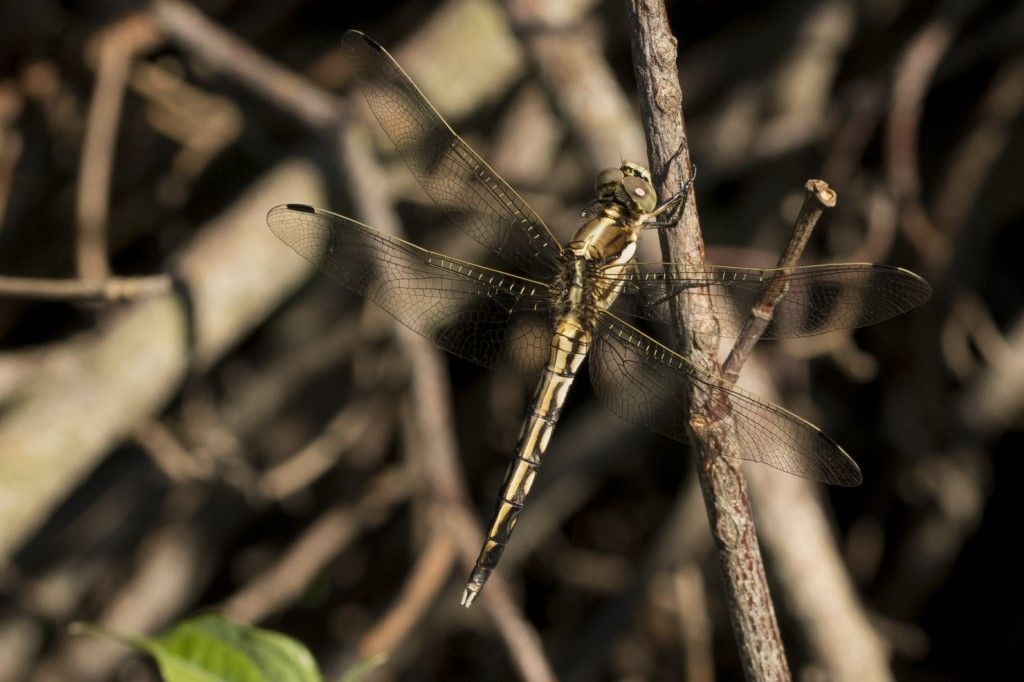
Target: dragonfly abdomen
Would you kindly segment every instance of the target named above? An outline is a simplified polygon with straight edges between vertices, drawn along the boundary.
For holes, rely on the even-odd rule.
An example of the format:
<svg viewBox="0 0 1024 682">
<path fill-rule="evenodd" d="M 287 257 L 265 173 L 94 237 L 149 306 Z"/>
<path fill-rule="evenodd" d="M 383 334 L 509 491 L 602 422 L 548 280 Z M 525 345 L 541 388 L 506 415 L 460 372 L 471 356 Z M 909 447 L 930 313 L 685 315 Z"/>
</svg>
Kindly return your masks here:
<svg viewBox="0 0 1024 682">
<path fill-rule="evenodd" d="M 551 341 L 551 355 L 530 404 L 530 409 L 517 438 L 514 457 L 508 468 L 483 546 L 463 594 L 462 603 L 467 608 L 473 603 L 497 564 L 522 511 L 563 406 L 570 386 L 589 348 L 590 335 L 575 319 L 567 318 L 558 324 Z"/>
</svg>

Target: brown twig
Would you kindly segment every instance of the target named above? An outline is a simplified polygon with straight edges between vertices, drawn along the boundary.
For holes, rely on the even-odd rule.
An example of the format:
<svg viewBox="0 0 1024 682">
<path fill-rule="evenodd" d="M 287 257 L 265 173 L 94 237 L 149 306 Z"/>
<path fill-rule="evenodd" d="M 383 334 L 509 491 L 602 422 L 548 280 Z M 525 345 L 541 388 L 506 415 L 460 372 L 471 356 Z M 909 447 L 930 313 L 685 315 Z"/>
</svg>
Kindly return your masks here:
<svg viewBox="0 0 1024 682">
<path fill-rule="evenodd" d="M 259 621 L 296 600 L 302 593 L 316 574 L 330 561 L 339 554 L 363 532 L 383 522 L 391 508 L 408 497 L 410 487 L 407 472 L 400 468 L 393 468 L 376 475 L 365 487 L 365 492 L 355 503 L 340 505 L 328 510 L 307 527 L 279 559 L 224 602 L 223 611 L 230 616 L 249 622 Z"/>
<path fill-rule="evenodd" d="M 189 297 L 189 308 L 171 296 L 147 299 L 129 306 L 106 326 L 62 344 L 61 358 L 41 368 L 15 401 L 7 402 L 0 430 L 0 500 L 4 500 L 5 520 L 0 526 L 0 553 L 9 552 L 27 537 L 109 449 L 130 435 L 135 425 L 159 412 L 180 386 L 189 364 L 206 369 L 261 321 L 310 274 L 309 263 L 289 257 L 287 250 L 264 237 L 266 207 L 286 198 L 318 204 L 324 195 L 321 177 L 308 163 L 292 161 L 278 165 L 222 214 L 204 226 L 177 260 L 177 272 Z"/>
<path fill-rule="evenodd" d="M 937 227 L 946 238 L 955 242 L 984 189 L 993 167 L 1003 154 L 1013 138 L 1011 130 L 1014 121 L 1018 120 L 1024 107 L 1024 54 L 1020 53 L 1003 64 L 976 110 L 977 125 L 961 139 L 951 157 L 948 168 L 936 196 L 934 212 Z"/>
<path fill-rule="evenodd" d="M 693 564 L 687 564 L 676 571 L 673 576 L 681 637 L 685 660 L 685 679 L 691 682 L 709 682 L 715 679 L 712 651 L 712 627 L 705 590 L 704 581 L 700 568 Z"/>
<path fill-rule="evenodd" d="M 837 195 L 825 181 L 812 179 L 805 184 L 806 195 L 798 216 L 789 243 L 777 263 L 778 273 L 764 285 L 759 299 L 754 305 L 722 369 L 722 376 L 730 385 L 735 383 L 744 364 L 758 341 L 771 322 L 775 308 L 785 293 L 785 276 L 799 260 L 814 228 L 826 208 L 834 208 Z"/>
<path fill-rule="evenodd" d="M 160 31 L 169 39 L 219 72 L 227 75 L 279 107 L 294 114 L 313 128 L 330 128 L 337 121 L 341 108 L 339 99 L 301 76 L 292 72 L 266 57 L 203 15 L 199 10 L 178 0 L 159 0 L 152 5 L 152 15 Z"/>
<path fill-rule="evenodd" d="M 78 227 L 77 258 L 78 274 L 85 280 L 103 281 L 110 273 L 106 227 L 109 209 L 111 178 L 121 112 L 133 54 L 156 38 L 148 22 L 140 17 L 131 17 L 120 22 L 97 37 L 98 58 L 97 63 L 97 78 L 87 118 L 77 189 L 77 219 Z"/>
<path fill-rule="evenodd" d="M 159 469 L 171 480 L 178 484 L 182 484 L 197 480 L 211 480 L 213 471 L 209 463 L 193 456 L 164 423 L 157 420 L 151 420 L 135 429 L 134 436 L 140 445 L 145 449 Z"/>
<path fill-rule="evenodd" d="M 633 619 L 632 615 L 644 595 L 651 580 L 660 573 L 668 571 L 685 560 L 691 561 L 705 553 L 708 545 L 708 535 L 703 525 L 692 522 L 700 513 L 701 501 L 700 487 L 695 481 L 679 490 L 672 508 L 656 537 L 646 550 L 628 587 L 613 599 L 607 601 L 595 615 L 588 619 L 588 624 L 574 640 L 574 653 L 568 668 L 572 679 L 598 678 L 616 637 Z"/>
<path fill-rule="evenodd" d="M 773 577 L 779 583 L 779 591 L 806 642 L 810 656 L 826 678 L 838 680 L 868 680 L 879 682 L 892 679 L 888 647 L 876 631 L 860 602 L 857 591 L 836 545 L 833 528 L 823 511 L 819 491 L 813 482 L 763 467 L 751 467 L 748 477 L 760 534 L 773 568 Z"/>
<path fill-rule="evenodd" d="M 164 505 L 163 518 L 134 551 L 134 557 L 119 566 L 108 566 L 106 573 L 129 567 L 118 579 L 116 593 L 105 601 L 100 612 L 91 617 L 112 630 L 129 633 L 151 633 L 164 626 L 197 601 L 215 574 L 219 558 L 210 548 L 223 545 L 249 518 L 249 508 L 236 496 L 204 487 L 177 488 Z M 90 639 L 74 638 L 63 640 L 56 653 L 48 657 L 38 674 L 39 679 L 109 679 L 115 676 L 112 669 L 129 653 L 123 645 Z"/>
<path fill-rule="evenodd" d="M 890 679 L 886 650 L 857 602 L 856 593 L 832 539 L 832 534 L 810 483 L 798 478 L 757 469 L 750 476 L 750 491 L 758 498 L 757 515 L 765 544 L 780 567 L 780 581 L 788 602 L 793 603 L 808 641 L 829 675 L 841 679 Z M 775 306 L 786 293 L 780 276 L 766 283 L 723 367 L 723 378 L 733 384 L 754 346 L 771 322 Z M 816 224 L 826 208 L 833 208 L 836 203 L 836 193 L 823 180 L 810 180 L 805 184 L 806 195 L 789 242 L 777 265 L 781 275 L 796 265 Z M 830 594 L 827 607 L 821 605 L 820 594 Z"/>
<path fill-rule="evenodd" d="M 134 277 L 107 277 L 103 279 L 53 279 L 0 276 L 0 297 L 51 300 L 94 302 L 107 302 L 124 301 L 164 295 L 172 291 L 174 282 L 168 274 Z"/>
<path fill-rule="evenodd" d="M 13 183 L 15 170 L 23 152 L 23 141 L 22 134 L 12 125 L 20 114 L 24 104 L 23 99 L 17 91 L 7 83 L 0 82 L 0 230 L 3 229 L 5 214 L 11 187 Z"/>
<path fill-rule="evenodd" d="M 156 41 L 156 36 L 147 20 L 139 16 L 130 16 L 98 35 L 94 41 L 97 51 L 97 77 L 86 123 L 77 187 L 77 232 L 76 257 L 79 280 L 64 280 L 0 277 L 0 296 L 51 300 L 118 301 L 167 294 L 172 288 L 171 278 L 165 274 L 148 277 L 110 277 L 107 230 L 111 181 L 120 118 L 132 59 L 137 52 Z"/>
<path fill-rule="evenodd" d="M 433 523 L 438 525 L 437 532 L 454 534 L 456 546 L 467 568 L 475 563 L 482 539 L 458 461 L 450 411 L 451 400 L 448 379 L 437 351 L 424 339 L 395 323 L 398 339 L 411 364 L 411 431 L 415 440 L 409 450 L 424 467 L 425 478 L 435 507 Z M 360 216 L 368 222 L 393 233 L 398 231 L 399 222 L 379 189 L 384 186 L 381 171 L 373 158 L 368 139 L 352 126 L 342 125 L 339 129 L 340 164 L 350 182 L 349 190 L 357 205 Z M 539 681 L 555 680 L 555 676 L 543 652 L 538 634 L 514 605 L 500 576 L 492 576 L 488 589 L 489 597 L 484 603 L 507 647 L 513 661 L 524 679 Z"/>
<path fill-rule="evenodd" d="M 922 187 L 918 158 L 918 139 L 925 98 L 940 61 L 948 51 L 961 21 L 975 8 L 975 4 L 964 0 L 946 0 L 932 19 L 909 41 L 894 71 L 892 100 L 885 131 L 886 169 L 890 188 L 899 205 L 903 232 L 929 265 L 941 266 L 950 256 L 951 243 L 934 225 L 921 199 Z"/>
<path fill-rule="evenodd" d="M 570 128 L 579 139 L 587 154 L 590 170 L 595 173 L 622 159 L 639 159 L 644 149 L 643 132 L 637 124 L 631 104 L 603 55 L 598 39 L 582 26 L 589 3 L 581 3 L 571 8 L 572 17 L 563 16 L 563 12 L 552 12 L 550 4 L 528 0 L 506 0 L 505 5 L 514 28 L 520 36 L 550 96 L 569 123 Z"/>
<path fill-rule="evenodd" d="M 697 468 L 726 590 L 727 604 L 747 679 L 788 679 L 790 675 L 760 553 L 745 482 L 735 459 L 730 457 L 737 446 L 728 420 L 716 411 L 707 397 L 690 393 L 690 428 L 698 458 Z M 676 42 L 670 31 L 664 5 L 660 0 L 632 0 L 629 6 L 634 65 L 641 96 L 641 106 L 648 139 L 648 153 L 660 196 L 669 196 L 689 179 L 690 163 L 676 62 Z M 718 375 L 716 335 L 706 334 L 689 339 L 680 322 L 687 312 L 699 312 L 710 316 L 713 308 L 707 289 L 693 289 L 680 296 L 673 307 L 674 325 L 681 352 L 695 365 Z M 703 266 L 705 260 L 703 239 L 692 189 L 680 220 L 679 229 L 660 231 L 665 260 Z"/>
<path fill-rule="evenodd" d="M 395 650 L 420 619 L 442 589 L 449 578 L 451 568 L 457 555 L 455 546 L 451 538 L 441 533 L 434 533 L 426 547 L 420 554 L 415 565 L 409 574 L 399 596 L 381 619 L 363 635 L 357 647 L 361 659 L 366 659 L 382 653 L 387 654 Z"/>
<path fill-rule="evenodd" d="M 341 454 L 361 441 L 369 431 L 382 427 L 388 428 L 393 421 L 387 411 L 383 409 L 385 400 L 381 398 L 351 403 L 342 408 L 326 426 L 321 434 L 290 458 L 266 471 L 260 476 L 257 486 L 260 493 L 268 499 L 281 500 L 305 488 L 336 464 Z"/>
</svg>

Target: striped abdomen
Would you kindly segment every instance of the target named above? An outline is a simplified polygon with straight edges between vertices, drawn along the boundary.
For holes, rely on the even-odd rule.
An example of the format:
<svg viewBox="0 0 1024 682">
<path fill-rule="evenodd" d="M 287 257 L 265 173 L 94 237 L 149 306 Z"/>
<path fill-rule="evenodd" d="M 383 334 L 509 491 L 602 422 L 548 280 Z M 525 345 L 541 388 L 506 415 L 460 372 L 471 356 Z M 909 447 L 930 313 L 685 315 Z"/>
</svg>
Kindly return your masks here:
<svg viewBox="0 0 1024 682">
<path fill-rule="evenodd" d="M 468 608 L 474 601 L 498 562 L 522 510 L 563 405 L 569 388 L 587 352 L 590 336 L 575 319 L 568 318 L 560 321 L 552 338 L 549 360 L 530 404 L 530 410 L 519 433 L 515 449 L 515 457 L 509 466 L 484 544 L 462 597 L 462 604 Z"/>
</svg>

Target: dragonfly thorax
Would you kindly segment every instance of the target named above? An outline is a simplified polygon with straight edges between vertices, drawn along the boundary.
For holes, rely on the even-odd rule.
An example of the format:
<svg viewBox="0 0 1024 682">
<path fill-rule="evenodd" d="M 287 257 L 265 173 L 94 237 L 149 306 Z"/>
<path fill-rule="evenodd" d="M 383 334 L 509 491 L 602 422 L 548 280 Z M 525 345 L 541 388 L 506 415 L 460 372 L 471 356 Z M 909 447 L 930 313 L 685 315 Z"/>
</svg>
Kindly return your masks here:
<svg viewBox="0 0 1024 682">
<path fill-rule="evenodd" d="M 632 259 L 639 231 L 657 208 L 657 196 L 647 169 L 633 162 L 624 162 L 621 167 L 606 169 L 599 173 L 595 185 L 597 210 L 589 213 L 590 217 L 579 229 L 568 246 L 574 257 L 581 258 L 603 265 L 624 264 Z"/>
<path fill-rule="evenodd" d="M 569 243 L 568 249 L 575 258 L 584 259 L 596 264 L 623 264 L 631 260 L 634 254 L 642 221 L 636 219 L 631 213 L 616 202 L 601 205 L 601 210 L 582 225 Z"/>
</svg>

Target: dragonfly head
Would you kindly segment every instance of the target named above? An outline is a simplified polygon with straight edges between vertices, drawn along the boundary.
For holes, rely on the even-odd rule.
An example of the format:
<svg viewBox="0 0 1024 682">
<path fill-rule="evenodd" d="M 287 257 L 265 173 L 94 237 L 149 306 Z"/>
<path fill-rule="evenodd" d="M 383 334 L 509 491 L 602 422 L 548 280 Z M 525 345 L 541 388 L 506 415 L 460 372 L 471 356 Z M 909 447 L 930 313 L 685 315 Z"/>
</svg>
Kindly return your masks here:
<svg viewBox="0 0 1024 682">
<path fill-rule="evenodd" d="M 599 173 L 595 184 L 598 201 L 619 203 L 632 212 L 637 213 L 651 213 L 657 205 L 657 196 L 652 184 L 649 171 L 638 164 L 626 161 L 621 167 L 605 169 Z"/>
</svg>

